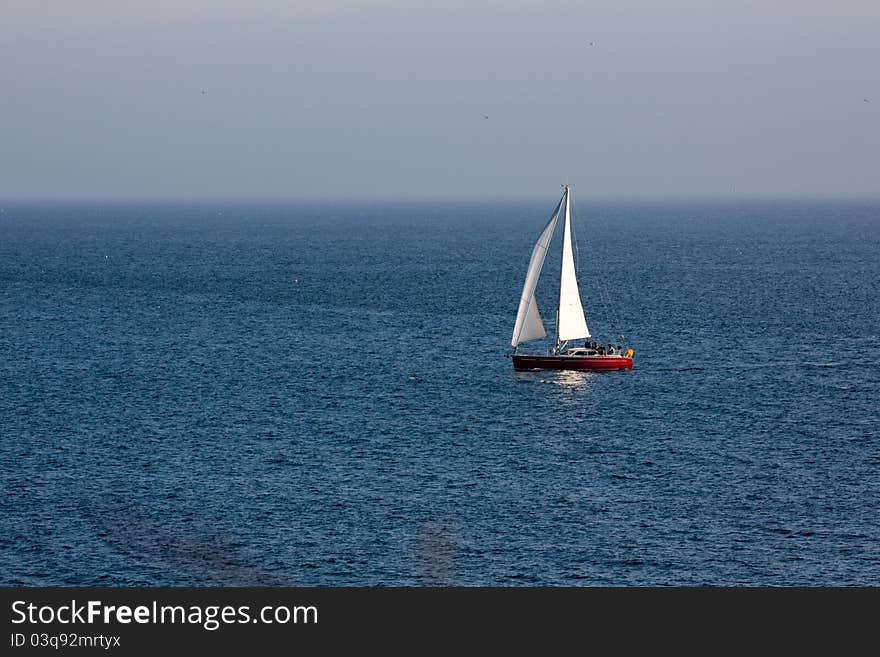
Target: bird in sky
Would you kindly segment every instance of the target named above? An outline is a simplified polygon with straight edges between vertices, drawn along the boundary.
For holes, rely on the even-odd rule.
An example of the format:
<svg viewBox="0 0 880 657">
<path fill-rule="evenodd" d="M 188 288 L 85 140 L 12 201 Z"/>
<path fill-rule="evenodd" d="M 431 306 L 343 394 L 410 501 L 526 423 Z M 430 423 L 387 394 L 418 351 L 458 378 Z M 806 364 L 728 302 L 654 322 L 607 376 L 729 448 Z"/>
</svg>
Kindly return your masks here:
<svg viewBox="0 0 880 657">
<path fill-rule="evenodd" d="M 862 100 L 867 103 L 869 103 L 871 99 L 865 98 Z"/>
<path fill-rule="evenodd" d="M 488 119 L 489 117 L 488 115 L 484 115 L 484 119 Z"/>
</svg>

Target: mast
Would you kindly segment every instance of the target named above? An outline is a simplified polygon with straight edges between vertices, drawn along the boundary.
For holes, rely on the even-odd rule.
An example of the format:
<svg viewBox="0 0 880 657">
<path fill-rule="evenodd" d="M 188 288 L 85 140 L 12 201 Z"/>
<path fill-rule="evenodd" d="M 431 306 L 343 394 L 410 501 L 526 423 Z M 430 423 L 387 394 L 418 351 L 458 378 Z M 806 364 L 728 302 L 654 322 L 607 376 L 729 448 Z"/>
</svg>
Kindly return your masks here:
<svg viewBox="0 0 880 657">
<path fill-rule="evenodd" d="M 569 233 L 570 219 L 570 185 L 564 184 L 565 208 L 565 212 L 563 230 L 563 238 L 561 241 L 562 256 L 560 260 L 560 277 L 559 294 L 557 306 L 556 321 L 556 329 L 555 334 L 556 336 L 555 349 L 557 353 L 560 346 L 560 317 L 562 309 L 563 291 L 563 281 L 562 270 L 564 266 L 565 259 L 566 239 Z"/>
</svg>

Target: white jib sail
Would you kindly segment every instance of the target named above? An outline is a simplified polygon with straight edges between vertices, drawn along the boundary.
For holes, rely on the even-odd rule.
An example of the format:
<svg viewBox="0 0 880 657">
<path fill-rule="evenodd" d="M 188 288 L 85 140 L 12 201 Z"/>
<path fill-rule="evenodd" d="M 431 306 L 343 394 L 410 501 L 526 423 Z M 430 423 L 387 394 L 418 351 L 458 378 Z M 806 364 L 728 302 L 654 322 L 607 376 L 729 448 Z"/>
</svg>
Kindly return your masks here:
<svg viewBox="0 0 880 657">
<path fill-rule="evenodd" d="M 557 338 L 559 342 L 581 338 L 591 337 L 586 323 L 579 293 L 572 250 L 570 223 L 570 191 L 567 190 L 565 201 L 565 216 L 563 236 L 563 244 L 557 334 Z"/>
<path fill-rule="evenodd" d="M 540 315 L 534 293 L 546 255 L 550 241 L 556 225 L 562 202 L 561 199 L 551 218 L 546 225 L 533 249 L 523 288 L 512 338 L 511 346 L 516 347 L 518 343 L 543 338 L 546 334 Z"/>
</svg>

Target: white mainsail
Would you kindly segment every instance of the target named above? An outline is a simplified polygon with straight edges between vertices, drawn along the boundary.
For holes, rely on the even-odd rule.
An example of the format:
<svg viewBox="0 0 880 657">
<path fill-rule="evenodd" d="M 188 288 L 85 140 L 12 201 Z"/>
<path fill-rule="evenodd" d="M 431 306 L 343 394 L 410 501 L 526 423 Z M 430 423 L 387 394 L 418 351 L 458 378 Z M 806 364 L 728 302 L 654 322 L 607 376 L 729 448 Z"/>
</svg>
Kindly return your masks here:
<svg viewBox="0 0 880 657">
<path fill-rule="evenodd" d="M 565 211 L 559 301 L 557 323 L 557 344 L 574 339 L 590 337 L 590 333 L 586 323 L 579 292 L 572 250 L 570 220 L 570 189 L 566 185 L 565 200 Z"/>
<path fill-rule="evenodd" d="M 535 290 L 546 255 L 550 241 L 556 225 L 562 203 L 561 199 L 553 214 L 541 234 L 533 249 L 522 293 L 512 338 L 511 346 L 515 347 L 521 342 L 543 338 L 546 334 L 540 315 L 535 297 Z"/>
</svg>

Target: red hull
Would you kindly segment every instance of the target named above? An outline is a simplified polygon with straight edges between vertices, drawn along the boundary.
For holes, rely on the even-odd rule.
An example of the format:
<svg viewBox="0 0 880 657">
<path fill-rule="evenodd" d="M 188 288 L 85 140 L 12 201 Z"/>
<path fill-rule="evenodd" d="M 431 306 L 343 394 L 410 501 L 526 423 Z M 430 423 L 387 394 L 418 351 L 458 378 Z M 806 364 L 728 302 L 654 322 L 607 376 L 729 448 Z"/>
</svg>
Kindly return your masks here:
<svg viewBox="0 0 880 657">
<path fill-rule="evenodd" d="M 633 359 L 623 356 L 552 356 L 520 355 L 516 354 L 512 356 L 514 368 L 518 370 L 541 369 L 588 370 L 600 371 L 632 369 Z"/>
</svg>

